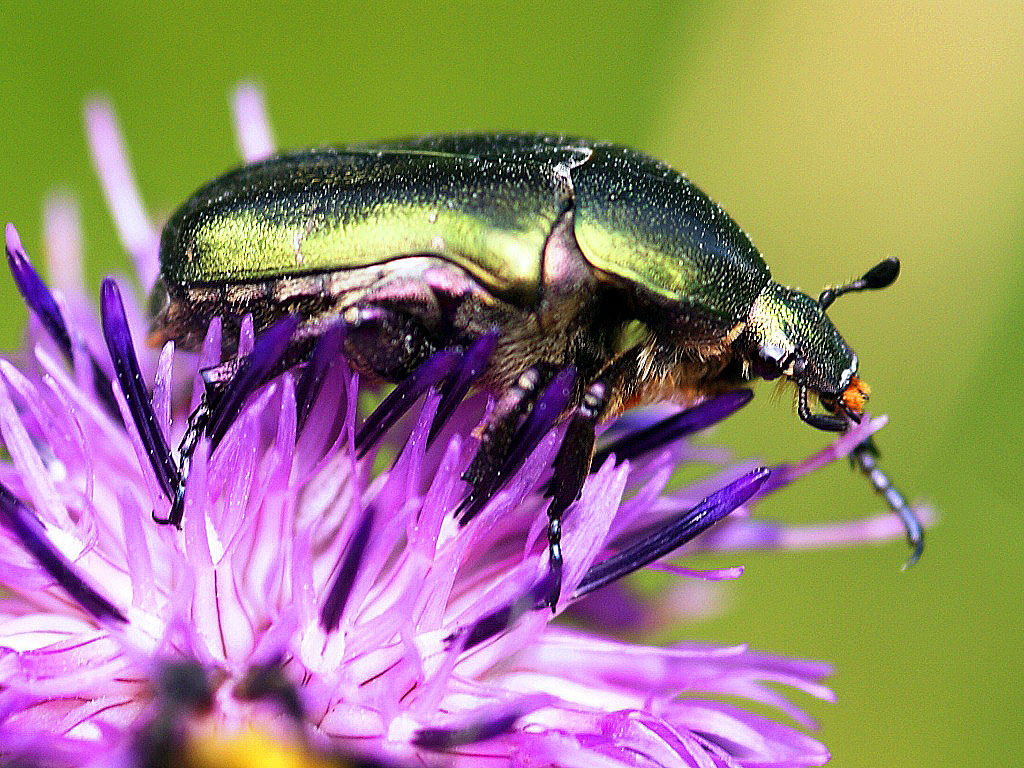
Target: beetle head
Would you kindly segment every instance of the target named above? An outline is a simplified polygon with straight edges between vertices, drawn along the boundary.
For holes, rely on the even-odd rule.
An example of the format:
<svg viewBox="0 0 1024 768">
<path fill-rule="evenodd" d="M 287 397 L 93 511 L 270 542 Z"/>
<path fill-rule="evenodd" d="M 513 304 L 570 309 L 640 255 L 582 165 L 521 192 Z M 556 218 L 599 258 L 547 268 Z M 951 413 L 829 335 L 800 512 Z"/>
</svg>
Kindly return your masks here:
<svg viewBox="0 0 1024 768">
<path fill-rule="evenodd" d="M 748 359 L 754 374 L 770 380 L 784 375 L 798 386 L 798 410 L 801 418 L 816 428 L 832 431 L 845 431 L 851 420 L 858 423 L 869 393 L 869 386 L 857 377 L 858 359 L 826 314 L 826 310 L 837 297 L 849 292 L 886 287 L 894 281 L 899 271 L 899 261 L 890 258 L 870 270 L 860 279 L 840 287 L 824 291 L 816 302 L 808 295 L 770 282 L 751 307 L 745 331 L 748 347 Z M 826 413 L 811 413 L 807 400 L 808 392 L 816 394 Z"/>
</svg>

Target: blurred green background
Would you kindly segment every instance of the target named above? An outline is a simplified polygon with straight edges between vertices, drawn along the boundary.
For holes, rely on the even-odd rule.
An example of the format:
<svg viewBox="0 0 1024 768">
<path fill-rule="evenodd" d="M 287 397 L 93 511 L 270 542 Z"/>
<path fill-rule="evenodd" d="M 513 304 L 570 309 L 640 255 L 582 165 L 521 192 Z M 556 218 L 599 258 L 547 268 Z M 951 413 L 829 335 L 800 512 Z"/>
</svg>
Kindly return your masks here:
<svg viewBox="0 0 1024 768">
<path fill-rule="evenodd" d="M 906 5 L 886 2 L 654 3 L 576 5 L 525 1 L 506 3 L 279 4 L 266 11 L 244 4 L 81 4 L 0 10 L 5 39 L 1 67 L 0 218 L 16 222 L 30 252 L 41 258 L 40 204 L 56 185 L 81 199 L 91 279 L 127 267 L 87 158 L 79 110 L 86 95 L 107 94 L 117 107 L 150 212 L 162 217 L 203 181 L 236 162 L 226 96 L 241 78 L 264 85 L 279 145 L 295 146 L 447 130 L 528 129 L 569 132 L 625 142 L 649 151 L 685 171 L 728 209 L 762 249 L 777 279 L 814 293 L 893 254 L 903 259 L 904 274 L 892 290 L 841 300 L 831 314 L 859 353 L 862 372 L 874 388 L 873 408 L 892 417 L 880 440 L 885 466 L 914 498 L 932 503 L 941 513 L 920 566 L 902 574 L 903 543 L 837 551 L 728 558 L 748 565 L 746 576 L 728 589 L 731 610 L 681 629 L 678 635 L 836 661 L 837 705 L 809 702 L 838 766 L 1018 764 L 1023 747 L 1021 585 L 1024 530 L 1018 484 L 1024 434 L 1021 385 L 1013 370 L 1024 349 L 1024 3 L 960 1 Z M 774 399 L 767 384 L 753 405 L 718 432 L 719 441 L 773 461 L 802 456 L 825 442 L 793 416 L 788 396 Z M 777 497 L 762 511 L 789 520 L 829 521 L 871 514 L 882 508 L 862 479 L 838 465 Z M 16 345 L 26 317 L 7 273 L 2 274 L 0 343 Z"/>
</svg>

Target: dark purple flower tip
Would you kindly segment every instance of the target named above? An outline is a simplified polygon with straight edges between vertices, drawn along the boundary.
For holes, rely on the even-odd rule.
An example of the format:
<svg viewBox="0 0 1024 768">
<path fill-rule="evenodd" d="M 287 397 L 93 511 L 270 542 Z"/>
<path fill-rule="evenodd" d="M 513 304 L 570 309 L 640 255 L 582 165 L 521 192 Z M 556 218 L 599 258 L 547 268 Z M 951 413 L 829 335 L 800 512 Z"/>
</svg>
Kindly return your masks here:
<svg viewBox="0 0 1024 768">
<path fill-rule="evenodd" d="M 644 454 L 658 449 L 670 443 L 721 421 L 750 402 L 754 393 L 747 388 L 712 397 L 694 406 L 666 418 L 652 425 L 622 437 L 595 452 L 592 464 L 592 471 L 601 466 L 608 456 L 614 454 L 618 461 L 630 460 Z"/>
<path fill-rule="evenodd" d="M 327 632 L 333 632 L 339 627 L 342 616 L 361 564 L 373 525 L 375 514 L 373 505 L 366 507 L 356 529 L 347 545 L 339 569 L 321 609 L 320 616 L 320 625 Z"/>
<path fill-rule="evenodd" d="M 355 437 L 355 447 L 357 456 L 362 458 L 376 443 L 412 406 L 423 393 L 441 383 L 459 364 L 463 356 L 458 350 L 444 349 L 435 353 L 409 376 L 396 385 L 394 389 L 367 418 Z"/>
<path fill-rule="evenodd" d="M 488 720 L 457 728 L 424 728 L 416 732 L 412 740 L 413 745 L 435 751 L 444 751 L 460 746 L 480 742 L 511 731 L 520 716 L 520 712 L 509 712 Z"/>
<path fill-rule="evenodd" d="M 212 405 L 209 423 L 206 430 L 211 442 L 211 451 L 216 448 L 237 416 L 249 395 L 265 382 L 281 362 L 294 336 L 300 321 L 298 315 L 290 314 L 277 320 L 256 339 L 252 352 L 243 359 L 240 367 L 230 379 L 223 392 Z"/>
<path fill-rule="evenodd" d="M 72 340 L 60 308 L 48 287 L 33 267 L 22 244 L 14 224 L 8 223 L 6 227 L 6 250 L 9 266 L 14 280 L 29 309 L 39 320 L 70 365 L 74 363 L 74 355 Z M 89 354 L 95 391 L 103 403 L 108 413 L 117 418 L 118 410 L 111 388 L 109 379 L 96 360 Z"/>
<path fill-rule="evenodd" d="M 172 500 L 181 481 L 179 469 L 171 454 L 165 437 L 160 427 L 138 364 L 119 289 L 113 278 L 104 278 L 101 291 L 101 315 L 103 332 L 118 381 L 133 420 L 157 479 L 168 500 Z"/>
<path fill-rule="evenodd" d="M 471 344 L 462 358 L 458 367 L 446 379 L 441 389 L 441 400 L 429 432 L 428 443 L 433 442 L 456 408 L 463 400 L 476 380 L 484 371 L 496 347 L 499 336 L 496 330 L 485 334 Z"/>
<path fill-rule="evenodd" d="M 449 646 L 457 641 L 464 634 L 463 651 L 468 650 L 508 630 L 527 612 L 548 607 L 551 603 L 551 596 L 560 585 L 560 575 L 549 569 L 526 593 L 520 595 L 511 601 L 484 615 L 462 632 L 454 634 L 445 639 Z"/>
<path fill-rule="evenodd" d="M 625 549 L 590 568 L 572 596 L 577 599 L 605 585 L 639 569 L 675 550 L 729 514 L 752 497 L 770 475 L 770 470 L 762 467 L 749 472 L 708 497 L 695 507 L 684 512 Z"/>
<path fill-rule="evenodd" d="M 321 389 L 331 366 L 342 353 L 342 345 L 344 341 L 346 326 L 342 323 L 334 323 L 317 339 L 309 360 L 303 371 L 296 388 L 297 421 L 300 431 L 305 423 Z"/>
<path fill-rule="evenodd" d="M 82 579 L 60 553 L 51 546 L 42 529 L 42 525 L 32 512 L 4 486 L 0 483 L 0 523 L 10 531 L 48 574 L 85 610 L 98 620 L 111 619 L 121 622 L 128 622 L 123 613 Z"/>
<path fill-rule="evenodd" d="M 495 707 L 488 712 L 480 714 L 474 721 L 453 727 L 436 727 L 419 729 L 413 736 L 412 743 L 417 746 L 434 751 L 447 751 L 458 747 L 485 741 L 512 731 L 517 721 L 525 715 L 550 701 L 550 697 L 541 695 L 530 697 L 531 701 L 519 702 L 499 708 Z"/>
<path fill-rule="evenodd" d="M 61 311 L 49 289 L 31 264 L 23 247 L 16 229 L 12 223 L 7 223 L 6 228 L 6 251 L 10 270 L 16 284 L 28 307 L 37 317 L 69 362 L 73 360 L 72 342 Z"/>
</svg>

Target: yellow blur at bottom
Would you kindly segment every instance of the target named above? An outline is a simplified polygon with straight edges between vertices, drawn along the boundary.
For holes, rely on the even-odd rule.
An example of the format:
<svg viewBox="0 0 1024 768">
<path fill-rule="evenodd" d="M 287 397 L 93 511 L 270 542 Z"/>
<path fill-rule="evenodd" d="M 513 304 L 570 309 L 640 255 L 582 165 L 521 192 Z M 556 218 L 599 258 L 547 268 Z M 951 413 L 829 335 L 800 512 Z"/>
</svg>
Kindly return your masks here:
<svg viewBox="0 0 1024 768">
<path fill-rule="evenodd" d="M 262 730 L 251 728 L 237 733 L 227 734 L 217 732 L 201 734 L 190 740 L 183 764 L 189 768 L 249 768 L 256 766 L 263 768 L 337 768 L 354 763 L 340 760 L 327 760 L 312 754 L 303 746 L 277 740 Z"/>
</svg>

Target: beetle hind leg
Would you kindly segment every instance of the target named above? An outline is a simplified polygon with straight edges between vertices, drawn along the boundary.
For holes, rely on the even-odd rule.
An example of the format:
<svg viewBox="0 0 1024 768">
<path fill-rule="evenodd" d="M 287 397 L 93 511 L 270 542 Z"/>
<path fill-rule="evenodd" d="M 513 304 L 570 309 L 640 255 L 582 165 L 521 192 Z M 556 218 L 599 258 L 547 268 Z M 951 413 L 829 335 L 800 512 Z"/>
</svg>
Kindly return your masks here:
<svg viewBox="0 0 1024 768">
<path fill-rule="evenodd" d="M 347 331 L 344 346 L 345 355 L 354 367 L 385 381 L 401 381 L 409 376 L 440 347 L 429 338 L 421 323 L 404 313 L 376 304 L 362 304 L 346 308 L 343 318 Z"/>
</svg>

